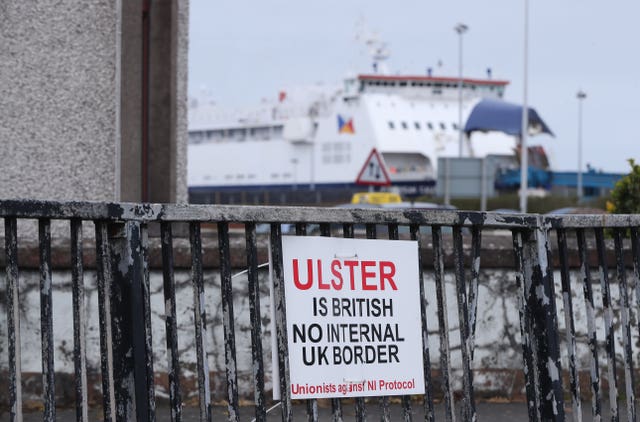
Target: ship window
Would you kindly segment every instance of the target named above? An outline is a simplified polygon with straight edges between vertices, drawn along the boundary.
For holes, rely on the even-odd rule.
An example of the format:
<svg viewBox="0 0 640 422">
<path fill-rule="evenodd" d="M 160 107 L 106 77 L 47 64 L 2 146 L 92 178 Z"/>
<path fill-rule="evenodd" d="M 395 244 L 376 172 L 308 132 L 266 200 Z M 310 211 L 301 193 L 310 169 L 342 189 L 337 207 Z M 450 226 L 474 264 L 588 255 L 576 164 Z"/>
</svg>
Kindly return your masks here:
<svg viewBox="0 0 640 422">
<path fill-rule="evenodd" d="M 395 130 L 395 126 L 394 122 L 390 121 L 388 121 L 388 124 L 389 128 L 393 130 L 394 128 Z"/>
<path fill-rule="evenodd" d="M 433 124 L 431 122 L 427 122 L 427 126 L 429 130 L 433 130 Z"/>
<path fill-rule="evenodd" d="M 458 130 L 458 126 L 457 123 L 452 123 L 452 126 L 454 130 Z"/>
<path fill-rule="evenodd" d="M 437 89 L 433 89 L 432 93 L 435 95 L 437 95 L 442 94 L 442 90 L 438 88 Z"/>
<path fill-rule="evenodd" d="M 399 82 L 399 86 L 406 86 L 407 84 L 407 82 Z"/>
<path fill-rule="evenodd" d="M 407 123 L 403 121 L 402 123 L 401 121 L 402 128 L 406 130 L 407 128 L 408 130 L 408 127 Z"/>
<path fill-rule="evenodd" d="M 200 132 L 191 132 L 189 135 L 189 136 L 191 143 L 198 143 L 202 142 L 203 136 L 204 135 Z"/>
<path fill-rule="evenodd" d="M 420 130 L 421 128 L 420 123 L 418 122 L 414 122 L 414 125 L 416 130 Z"/>
<path fill-rule="evenodd" d="M 444 122 L 440 122 L 440 126 L 441 130 L 446 130 L 446 126 L 445 126 Z"/>
</svg>

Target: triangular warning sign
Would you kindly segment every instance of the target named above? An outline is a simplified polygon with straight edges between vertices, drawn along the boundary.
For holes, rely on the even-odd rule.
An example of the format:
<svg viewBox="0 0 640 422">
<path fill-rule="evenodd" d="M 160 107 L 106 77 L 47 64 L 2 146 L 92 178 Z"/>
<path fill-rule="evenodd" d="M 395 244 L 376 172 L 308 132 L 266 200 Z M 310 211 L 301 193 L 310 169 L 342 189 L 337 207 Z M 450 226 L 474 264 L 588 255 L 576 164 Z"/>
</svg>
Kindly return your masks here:
<svg viewBox="0 0 640 422">
<path fill-rule="evenodd" d="M 370 185 L 385 186 L 392 185 L 386 169 L 383 159 L 376 149 L 374 148 L 368 157 L 363 167 L 359 173 L 355 183 L 363 185 Z"/>
</svg>

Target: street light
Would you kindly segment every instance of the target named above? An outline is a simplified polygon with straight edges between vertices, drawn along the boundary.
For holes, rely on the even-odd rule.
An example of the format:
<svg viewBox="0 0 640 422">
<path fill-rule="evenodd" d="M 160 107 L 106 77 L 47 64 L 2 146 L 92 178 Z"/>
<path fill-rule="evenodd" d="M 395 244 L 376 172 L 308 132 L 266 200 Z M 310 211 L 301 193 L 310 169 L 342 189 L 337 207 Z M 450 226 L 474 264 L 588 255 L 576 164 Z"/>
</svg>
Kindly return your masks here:
<svg viewBox="0 0 640 422">
<path fill-rule="evenodd" d="M 576 95 L 578 102 L 578 159 L 577 182 L 577 192 L 578 202 L 580 203 L 582 199 L 583 195 L 582 160 L 582 104 L 583 100 L 588 96 L 583 90 L 579 90 Z"/>
<path fill-rule="evenodd" d="M 462 115 L 462 97 L 463 75 L 463 34 L 468 31 L 469 27 L 462 23 L 458 23 L 454 28 L 459 36 L 459 68 L 458 91 L 458 119 L 459 141 L 459 157 L 462 157 L 463 151 L 463 138 Z"/>
<path fill-rule="evenodd" d="M 527 212 L 528 177 L 528 148 L 527 144 L 528 126 L 528 39 L 528 0 L 524 0 L 524 44 L 523 48 L 524 54 L 523 91 L 522 121 L 521 124 L 521 135 L 520 166 L 521 172 L 520 195 L 520 210 L 523 214 Z"/>
</svg>

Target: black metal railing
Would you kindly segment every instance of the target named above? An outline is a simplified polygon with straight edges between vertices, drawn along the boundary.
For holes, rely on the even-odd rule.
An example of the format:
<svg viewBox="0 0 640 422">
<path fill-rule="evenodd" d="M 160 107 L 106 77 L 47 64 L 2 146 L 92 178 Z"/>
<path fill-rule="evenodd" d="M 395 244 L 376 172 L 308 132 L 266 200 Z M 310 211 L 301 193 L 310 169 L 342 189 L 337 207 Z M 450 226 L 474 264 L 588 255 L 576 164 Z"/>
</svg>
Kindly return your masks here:
<svg viewBox="0 0 640 422">
<path fill-rule="evenodd" d="M 37 201 L 0 201 L 0 217 L 5 220 L 6 309 L 8 357 L 8 420 L 22 420 L 23 393 L 20 315 L 21 246 L 34 234 L 28 227 L 19 233 L 18 227 L 23 220 L 37 220 L 42 368 L 42 400 L 44 421 L 56 420 L 54 325 L 56 321 L 52 304 L 52 238 L 68 239 L 72 286 L 73 354 L 77 421 L 89 420 L 85 300 L 86 239 L 94 243 L 98 304 L 102 415 L 105 421 L 155 420 L 157 411 L 168 411 L 172 421 L 182 421 L 184 391 L 181 381 L 178 316 L 192 309 L 177 309 L 173 229 L 188 227 L 191 284 L 193 289 L 192 319 L 196 361 L 197 399 L 200 421 L 212 420 L 212 403 L 226 403 L 228 421 L 248 420 L 265 421 L 269 405 L 265 388 L 265 360 L 260 297 L 259 259 L 269 247 L 272 263 L 277 354 L 282 398 L 279 405 L 283 421 L 293 420 L 294 412 L 289 387 L 281 241 L 283 227 L 293 224 L 296 236 L 310 235 L 399 239 L 408 238 L 419 242 L 421 269 L 431 257 L 435 292 L 425 292 L 425 271 L 420 270 L 421 333 L 426 394 L 420 398 L 404 396 L 400 402 L 402 420 L 412 420 L 417 401 L 426 421 L 435 421 L 435 395 L 442 396 L 444 421 L 456 421 L 459 409 L 462 420 L 477 420 L 473 362 L 476 334 L 483 234 L 497 230 L 511 234 L 515 270 L 513 284 L 517 286 L 522 354 L 529 420 L 565 420 L 565 393 L 570 394 L 574 421 L 582 418 L 581 398 L 590 398 L 594 421 L 606 414 L 616 421 L 622 396 L 628 420 L 635 420 L 634 350 L 638 353 L 637 321 L 640 310 L 640 264 L 638 231 L 640 216 L 550 216 L 428 210 L 400 210 L 133 204 L 121 203 L 64 203 Z M 220 281 L 220 296 L 224 337 L 224 396 L 212 396 L 208 353 L 208 330 L 205 300 L 203 238 L 216 234 Z M 166 343 L 169 407 L 157 407 L 150 302 L 150 230 L 159 232 L 165 321 L 162 333 Z M 232 268 L 236 262 L 246 265 L 251 347 L 253 410 L 241 406 L 239 396 Z M 392 420 L 389 399 L 383 396 L 377 403 L 365 398 L 354 399 L 356 420 L 363 420 L 373 405 L 385 420 Z M 451 324 L 459 326 L 462 388 L 456 392 L 451 367 Z M 450 321 L 444 275 L 453 273 L 455 281 L 457 320 Z M 576 349 L 576 339 L 586 336 L 589 352 L 589 374 L 581 374 Z M 581 288 L 587 321 L 586 333 L 576 332 L 574 305 Z M 429 346 L 435 325 L 439 344 L 439 383 L 435 383 Z M 344 400 L 331 399 L 331 420 L 342 420 Z M 595 301 L 591 268 L 598 266 L 601 304 Z M 603 340 L 605 357 L 608 401 L 603 400 L 601 372 Z M 306 401 L 306 419 L 319 419 L 318 401 Z M 612 298 L 609 268 L 615 268 L 618 297 Z M 624 392 L 618 390 L 617 364 L 623 362 Z M 562 345 L 558 305 L 563 309 L 565 341 Z M 579 379 L 588 375 L 590 392 L 581 392 Z M 52 220 L 68 221 L 63 233 L 52 227 Z M 427 321 L 427 308 L 436 306 L 437 321 Z M 260 241 L 263 224 L 268 224 L 269 243 Z M 554 267 L 560 271 L 560 292 L 555 292 Z M 623 344 L 621 357 L 616 352 L 616 329 Z M 606 336 L 598 339 L 598 331 L 603 323 Z M 634 291 L 636 303 L 632 305 L 629 293 Z M 87 234 L 87 223 L 96 230 Z M 244 236 L 242 244 L 231 241 Z"/>
</svg>

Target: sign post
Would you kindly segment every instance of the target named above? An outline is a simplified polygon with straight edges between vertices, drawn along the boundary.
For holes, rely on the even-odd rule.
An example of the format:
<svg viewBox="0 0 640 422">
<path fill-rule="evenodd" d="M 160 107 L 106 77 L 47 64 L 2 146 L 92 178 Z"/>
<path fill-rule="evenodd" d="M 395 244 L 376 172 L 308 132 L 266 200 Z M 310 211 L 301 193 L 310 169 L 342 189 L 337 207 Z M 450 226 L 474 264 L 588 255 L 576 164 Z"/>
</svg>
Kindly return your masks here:
<svg viewBox="0 0 640 422">
<path fill-rule="evenodd" d="M 424 394 L 424 384 L 420 308 L 418 252 L 417 242 L 409 241 L 282 236 L 282 244 L 290 376 L 291 399 L 375 396 Z"/>
</svg>

